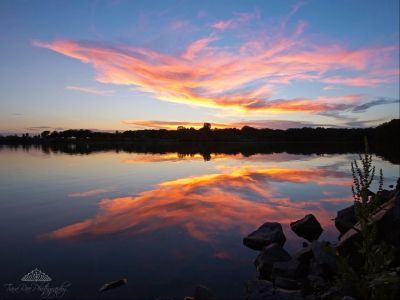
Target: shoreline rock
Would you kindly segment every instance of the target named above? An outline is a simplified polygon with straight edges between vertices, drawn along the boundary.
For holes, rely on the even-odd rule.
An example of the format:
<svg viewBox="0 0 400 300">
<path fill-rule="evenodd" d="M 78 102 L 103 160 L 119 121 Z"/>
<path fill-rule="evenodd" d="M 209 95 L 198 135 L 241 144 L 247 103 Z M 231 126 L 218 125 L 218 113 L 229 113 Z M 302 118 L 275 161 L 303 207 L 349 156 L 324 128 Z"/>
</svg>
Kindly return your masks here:
<svg viewBox="0 0 400 300">
<path fill-rule="evenodd" d="M 334 245 L 326 241 L 318 241 L 323 230 L 316 217 L 310 214 L 290 224 L 291 229 L 299 236 L 306 239 L 310 244 L 303 242 L 303 246 L 291 256 L 282 248 L 286 239 L 283 233 L 282 226 L 278 223 L 267 222 L 243 239 L 243 243 L 251 249 L 261 251 L 254 262 L 257 272 L 257 279 L 246 282 L 246 300 L 276 300 L 280 299 L 295 300 L 300 299 L 309 300 L 355 299 L 351 288 L 339 288 L 333 283 L 338 273 L 337 254 L 347 258 L 348 262 L 353 268 L 361 263 L 357 244 L 361 240 L 360 227 L 355 217 L 354 204 L 337 212 L 335 220 L 335 225 L 339 232 L 338 243 Z M 370 201 L 379 201 L 379 207 L 372 216 L 370 223 L 376 225 L 378 240 L 386 243 L 395 249 L 397 261 L 395 266 L 399 266 L 400 260 L 400 178 L 398 179 L 396 189 L 391 191 L 384 190 L 376 195 L 372 194 Z M 390 287 L 396 300 L 400 292 Z"/>
<path fill-rule="evenodd" d="M 256 230 L 243 239 L 243 244 L 251 249 L 260 251 L 266 246 L 273 243 L 277 243 L 282 247 L 286 241 L 286 238 L 283 232 L 281 224 L 276 222 L 266 222 Z"/>
<path fill-rule="evenodd" d="M 323 232 L 323 228 L 321 226 L 319 222 L 313 214 L 308 214 L 303 218 L 294 222 L 290 223 L 291 230 L 297 234 L 299 236 L 311 242 L 318 239 L 322 233 Z"/>
</svg>

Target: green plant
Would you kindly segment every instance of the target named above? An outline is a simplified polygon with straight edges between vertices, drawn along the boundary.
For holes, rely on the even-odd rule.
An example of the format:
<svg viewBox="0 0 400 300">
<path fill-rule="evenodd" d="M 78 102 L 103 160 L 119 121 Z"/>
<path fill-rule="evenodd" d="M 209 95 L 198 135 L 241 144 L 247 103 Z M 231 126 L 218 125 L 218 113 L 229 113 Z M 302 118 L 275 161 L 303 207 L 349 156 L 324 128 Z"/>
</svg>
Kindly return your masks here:
<svg viewBox="0 0 400 300">
<path fill-rule="evenodd" d="M 387 245 L 378 241 L 376 225 L 372 221 L 372 217 L 379 207 L 379 195 L 382 190 L 383 182 L 383 173 L 381 168 L 379 172 L 379 180 L 378 191 L 375 195 L 368 190 L 375 178 L 375 166 L 372 165 L 372 155 L 369 154 L 367 141 L 365 138 L 365 153 L 359 156 L 359 163 L 356 159 L 351 163 L 351 167 L 353 179 L 352 192 L 354 200 L 354 207 L 357 223 L 354 229 L 361 235 L 359 244 L 355 245 L 358 249 L 361 266 L 353 266 L 347 258 L 336 254 L 338 270 L 337 284 L 341 286 L 351 286 L 356 295 L 361 299 L 390 299 L 386 285 L 394 281 L 398 282 L 397 274 L 389 269 L 394 257 L 392 249 Z"/>
</svg>

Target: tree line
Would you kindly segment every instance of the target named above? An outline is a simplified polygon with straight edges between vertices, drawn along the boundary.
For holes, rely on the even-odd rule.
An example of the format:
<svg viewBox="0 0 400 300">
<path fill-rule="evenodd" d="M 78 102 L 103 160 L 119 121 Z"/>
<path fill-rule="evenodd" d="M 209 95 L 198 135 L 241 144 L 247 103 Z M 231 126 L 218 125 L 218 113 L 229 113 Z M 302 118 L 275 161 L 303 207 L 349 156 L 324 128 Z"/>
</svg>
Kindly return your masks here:
<svg viewBox="0 0 400 300">
<path fill-rule="evenodd" d="M 393 119 L 374 128 L 321 128 L 323 127 L 311 128 L 307 127 L 301 128 L 293 128 L 285 130 L 273 129 L 265 128 L 261 129 L 245 126 L 240 129 L 234 128 L 226 128 L 224 129 L 212 128 L 210 123 L 205 123 L 201 129 L 187 128 L 180 126 L 175 130 L 158 129 L 130 130 L 121 132 L 117 131 L 112 133 L 95 131 L 83 129 L 73 129 L 62 131 L 44 131 L 40 134 L 36 135 L 31 135 L 27 133 L 20 136 L 16 135 L 0 136 L 0 143 L 4 144 L 11 143 L 33 143 L 66 142 L 150 142 L 154 141 L 185 142 L 250 142 L 254 141 L 271 142 L 355 142 L 362 142 L 365 136 L 369 141 L 384 143 L 388 142 L 392 143 L 398 141 L 397 135 L 399 134 L 400 124 L 400 119 Z"/>
</svg>

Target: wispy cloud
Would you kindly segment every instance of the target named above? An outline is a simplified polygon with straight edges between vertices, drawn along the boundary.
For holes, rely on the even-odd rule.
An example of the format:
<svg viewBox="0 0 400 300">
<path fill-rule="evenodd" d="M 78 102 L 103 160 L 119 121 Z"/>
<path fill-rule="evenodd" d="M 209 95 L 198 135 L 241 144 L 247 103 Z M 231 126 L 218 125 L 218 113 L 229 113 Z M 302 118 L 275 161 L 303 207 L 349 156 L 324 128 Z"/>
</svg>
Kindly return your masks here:
<svg viewBox="0 0 400 300">
<path fill-rule="evenodd" d="M 286 28 L 272 28 L 267 36 L 263 31 L 257 32 L 235 45 L 224 45 L 223 29 L 242 29 L 232 24 L 245 23 L 261 18 L 257 13 L 237 14 L 232 19 L 219 21 L 213 24 L 213 28 L 211 33 L 188 44 L 184 50 L 178 55 L 164 53 L 150 49 L 123 45 L 109 45 L 102 43 L 61 40 L 50 42 L 34 41 L 34 46 L 43 47 L 92 65 L 96 71 L 96 80 L 102 83 L 132 86 L 140 90 L 154 94 L 159 100 L 242 112 L 271 113 L 294 112 L 319 112 L 343 110 L 354 104 L 354 95 L 345 95 L 333 97 L 322 96 L 313 98 L 305 97 L 290 99 L 283 99 L 276 96 L 276 88 L 296 82 L 310 82 L 354 86 L 373 86 L 397 81 L 398 73 L 392 73 L 392 59 L 398 51 L 397 46 L 380 46 L 365 48 L 351 49 L 336 42 L 323 42 L 304 36 L 305 22 L 300 21 L 292 32 L 288 34 Z M 70 89 L 101 94 L 112 94 L 112 91 L 100 91 L 92 88 L 70 87 Z M 291 14 L 295 13 L 303 3 L 293 6 Z M 362 97 L 355 100 L 362 104 Z"/>
<path fill-rule="evenodd" d="M 66 86 L 65 89 L 75 91 L 86 93 L 94 94 L 104 96 L 110 96 L 114 94 L 115 92 L 112 90 L 105 90 L 92 87 L 88 87 L 72 86 Z"/>
<path fill-rule="evenodd" d="M 112 189 L 91 189 L 93 190 L 89 190 L 81 192 L 77 192 L 68 194 L 68 197 L 89 197 L 101 195 L 105 193 L 109 193 L 115 191 Z"/>
<path fill-rule="evenodd" d="M 33 126 L 26 128 L 26 130 L 31 131 L 42 131 L 47 130 L 52 131 L 65 130 L 65 128 L 60 127 L 56 127 L 44 125 L 40 126 Z"/>
<path fill-rule="evenodd" d="M 211 28 L 221 31 L 228 29 L 233 29 L 244 24 L 249 22 L 255 19 L 259 19 L 260 17 L 260 12 L 257 10 L 253 12 L 243 13 L 234 13 L 234 17 L 230 19 L 226 20 L 221 20 L 217 21 L 211 25 Z"/>
<path fill-rule="evenodd" d="M 399 103 L 400 101 L 399 99 L 390 99 L 382 97 L 383 98 L 381 98 L 371 101 L 358 105 L 354 106 L 351 110 L 351 111 L 356 112 L 363 112 L 370 108 L 375 106 L 386 105 L 395 103 Z"/>
</svg>

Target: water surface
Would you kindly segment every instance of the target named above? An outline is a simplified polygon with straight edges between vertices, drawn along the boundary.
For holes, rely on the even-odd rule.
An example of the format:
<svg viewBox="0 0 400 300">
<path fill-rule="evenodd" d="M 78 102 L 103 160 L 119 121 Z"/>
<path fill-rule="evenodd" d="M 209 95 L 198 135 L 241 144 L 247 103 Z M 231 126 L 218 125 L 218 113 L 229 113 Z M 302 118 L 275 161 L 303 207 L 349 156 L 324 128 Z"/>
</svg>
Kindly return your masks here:
<svg viewBox="0 0 400 300">
<path fill-rule="evenodd" d="M 2 148 L 0 152 L 0 229 L 1 250 L 0 265 L 1 298 L 10 299 L 19 295 L 7 292 L 3 286 L 8 283 L 18 283 L 23 275 L 37 267 L 53 279 L 52 284 L 68 281 L 72 284 L 64 298 L 73 297 L 81 299 L 98 298 L 97 290 L 103 283 L 122 278 L 128 278 L 128 285 L 101 295 L 105 299 L 118 299 L 125 296 L 131 299 L 155 299 L 159 297 L 181 298 L 192 295 L 196 284 L 206 285 L 220 298 L 233 299 L 242 297 L 244 282 L 255 277 L 255 269 L 252 263 L 257 253 L 242 245 L 242 237 L 267 221 L 277 221 L 284 225 L 287 240 L 285 247 L 290 253 L 300 248 L 303 240 L 295 236 L 288 228 L 289 223 L 309 213 L 315 214 L 325 229 L 322 238 L 336 240 L 337 232 L 331 221 L 337 210 L 349 205 L 352 201 L 350 163 L 356 154 L 303 155 L 282 153 L 253 155 L 248 157 L 242 155 L 212 154 L 207 161 L 200 155 L 126 153 L 112 151 L 75 155 L 42 151 L 38 149 L 27 150 Z M 374 156 L 375 165 L 384 170 L 385 186 L 394 183 L 399 173 L 398 166 Z M 28 298 L 26 294 L 18 297 Z"/>
</svg>

